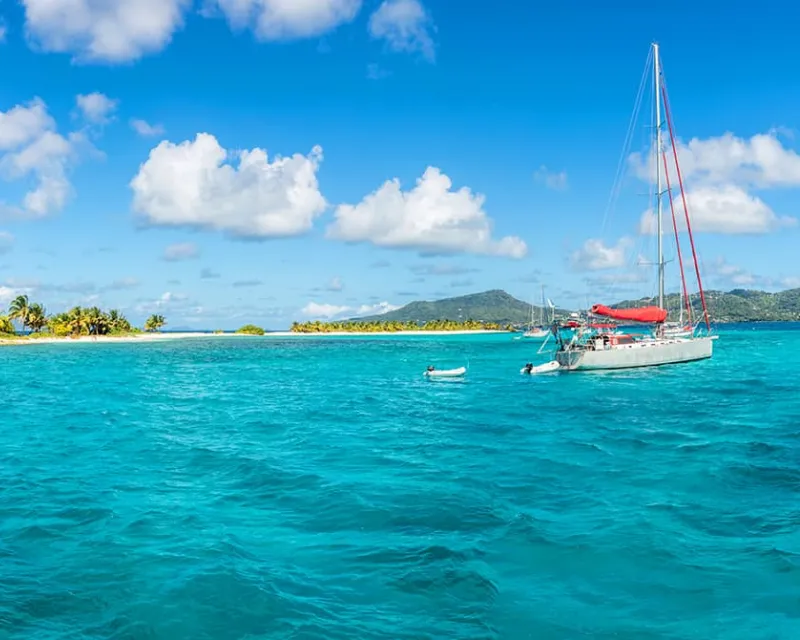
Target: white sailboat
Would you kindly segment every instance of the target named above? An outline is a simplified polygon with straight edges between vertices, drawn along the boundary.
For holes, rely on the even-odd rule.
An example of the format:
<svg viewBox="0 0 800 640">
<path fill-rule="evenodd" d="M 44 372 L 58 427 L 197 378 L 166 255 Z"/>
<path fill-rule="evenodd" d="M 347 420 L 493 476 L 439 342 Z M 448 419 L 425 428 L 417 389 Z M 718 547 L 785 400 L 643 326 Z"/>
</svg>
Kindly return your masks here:
<svg viewBox="0 0 800 640">
<path fill-rule="evenodd" d="M 534 325 L 534 307 L 531 303 L 531 315 L 528 328 L 524 333 L 522 337 L 526 339 L 545 340 L 550 335 L 550 331 L 549 327 L 545 325 L 545 301 L 544 286 L 542 286 L 542 304 L 540 312 L 540 321 L 538 325 Z"/>
<path fill-rule="evenodd" d="M 666 87 L 660 63 L 658 44 L 652 44 L 653 87 L 655 104 L 654 142 L 653 149 L 655 156 L 655 203 L 657 230 L 658 306 L 633 309 L 613 309 L 600 304 L 592 306 L 592 315 L 628 322 L 653 324 L 652 338 L 626 334 L 612 333 L 594 328 L 587 323 L 568 336 L 559 334 L 555 361 L 562 370 L 611 370 L 689 362 L 710 358 L 713 351 L 713 341 L 718 337 L 710 335 L 710 324 L 700 274 L 675 144 L 675 139 Z M 692 328 L 691 334 L 665 332 L 665 323 L 668 314 L 664 307 L 665 261 L 663 251 L 663 220 L 662 195 L 668 192 L 685 300 L 689 299 L 686 290 L 675 209 L 671 191 L 667 154 L 662 141 L 662 135 L 665 124 L 670 138 L 670 150 L 679 184 L 687 230 L 691 246 L 699 293 L 707 332 L 698 336 Z M 662 179 L 666 179 L 666 191 L 662 191 Z M 666 120 L 662 121 L 662 107 Z M 687 309 L 691 314 L 691 307 L 687 305 Z"/>
</svg>

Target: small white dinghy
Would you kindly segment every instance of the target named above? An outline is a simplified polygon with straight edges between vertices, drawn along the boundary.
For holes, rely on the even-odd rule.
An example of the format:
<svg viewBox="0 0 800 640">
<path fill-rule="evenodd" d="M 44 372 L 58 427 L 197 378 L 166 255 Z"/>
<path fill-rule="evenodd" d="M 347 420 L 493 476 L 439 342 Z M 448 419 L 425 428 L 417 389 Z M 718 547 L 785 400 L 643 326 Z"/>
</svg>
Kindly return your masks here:
<svg viewBox="0 0 800 640">
<path fill-rule="evenodd" d="M 464 376 L 467 370 L 464 366 L 458 368 L 445 370 L 431 369 L 425 371 L 423 375 L 429 378 L 454 378 Z"/>
<path fill-rule="evenodd" d="M 525 374 L 532 375 L 552 372 L 558 370 L 560 367 L 559 363 L 555 360 L 536 366 L 531 367 L 527 366 L 523 367 L 520 371 L 520 373 Z"/>
</svg>

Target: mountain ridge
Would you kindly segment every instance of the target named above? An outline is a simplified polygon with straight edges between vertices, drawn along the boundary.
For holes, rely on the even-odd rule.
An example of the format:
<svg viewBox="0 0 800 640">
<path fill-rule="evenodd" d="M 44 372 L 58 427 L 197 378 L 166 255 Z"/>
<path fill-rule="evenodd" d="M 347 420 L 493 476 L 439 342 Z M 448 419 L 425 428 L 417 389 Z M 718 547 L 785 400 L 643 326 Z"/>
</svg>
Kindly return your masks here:
<svg viewBox="0 0 800 640">
<path fill-rule="evenodd" d="M 411 302 L 398 309 L 384 314 L 350 319 L 353 321 L 406 321 L 425 322 L 436 320 L 453 320 L 466 319 L 503 324 L 525 324 L 530 320 L 531 307 L 530 303 L 520 300 L 500 289 L 493 289 L 487 291 L 431 301 L 420 300 Z M 736 289 L 729 291 L 710 290 L 705 292 L 711 320 L 718 323 L 772 321 L 800 321 L 800 288 L 772 293 L 758 290 Z M 641 298 L 619 301 L 611 307 L 628 308 L 653 304 L 654 298 Z M 670 294 L 665 297 L 665 307 L 671 310 L 670 319 L 677 319 L 680 300 L 679 294 Z M 692 312 L 695 319 L 702 318 L 701 304 L 698 295 L 692 295 Z M 556 308 L 556 316 L 566 316 L 571 310 Z M 541 306 L 534 305 L 534 319 L 538 319 L 542 311 Z"/>
</svg>

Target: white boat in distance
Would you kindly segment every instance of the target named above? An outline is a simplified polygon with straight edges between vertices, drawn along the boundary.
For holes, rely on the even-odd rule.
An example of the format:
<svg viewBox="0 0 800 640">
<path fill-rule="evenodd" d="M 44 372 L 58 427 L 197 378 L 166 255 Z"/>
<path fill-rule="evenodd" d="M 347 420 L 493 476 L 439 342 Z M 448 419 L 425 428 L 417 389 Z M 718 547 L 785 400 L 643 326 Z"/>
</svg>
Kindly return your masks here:
<svg viewBox="0 0 800 640">
<path fill-rule="evenodd" d="M 655 43 L 651 46 L 652 68 L 648 59 L 646 70 L 653 68 L 654 124 L 655 205 L 657 230 L 658 305 L 643 308 L 625 309 L 614 309 L 601 305 L 593 305 L 591 315 L 622 321 L 653 325 L 652 336 L 613 333 L 591 327 L 591 321 L 584 324 L 569 335 L 557 333 L 558 347 L 555 357 L 558 368 L 569 371 L 582 370 L 615 370 L 690 362 L 710 358 L 713 351 L 713 343 L 717 336 L 710 335 L 710 322 L 701 280 L 677 152 L 668 96 L 659 57 L 659 47 Z M 664 327 L 668 314 L 664 307 L 665 261 L 663 251 L 663 222 L 662 199 L 664 193 L 668 194 L 682 283 L 682 293 L 687 291 L 674 201 L 670 184 L 668 153 L 662 142 L 662 130 L 666 127 L 670 140 L 669 157 L 673 162 L 680 190 L 686 229 L 689 238 L 707 335 L 696 335 L 692 323 L 689 296 L 685 296 L 691 331 L 687 334 L 683 327 L 676 327 L 667 332 Z M 662 190 L 662 179 L 666 180 L 666 190 Z M 662 122 L 662 108 L 667 120 Z"/>
<path fill-rule="evenodd" d="M 551 310 L 550 325 L 554 320 L 555 308 L 551 301 L 545 299 L 544 286 L 542 286 L 542 304 L 540 314 L 540 321 L 539 326 L 534 326 L 534 307 L 531 303 L 531 316 L 528 329 L 521 335 L 525 339 L 544 340 L 550 335 L 551 331 L 550 327 L 545 325 L 545 306 L 547 301 Z"/>
</svg>

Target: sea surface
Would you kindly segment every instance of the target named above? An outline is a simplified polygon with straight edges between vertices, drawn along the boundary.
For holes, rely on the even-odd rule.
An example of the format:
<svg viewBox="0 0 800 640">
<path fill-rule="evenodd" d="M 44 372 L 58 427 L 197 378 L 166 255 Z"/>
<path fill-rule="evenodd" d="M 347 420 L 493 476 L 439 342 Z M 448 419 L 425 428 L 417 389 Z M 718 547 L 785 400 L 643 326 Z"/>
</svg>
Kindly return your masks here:
<svg viewBox="0 0 800 640">
<path fill-rule="evenodd" d="M 629 372 L 520 376 L 519 367 L 535 358 L 536 345 L 506 335 L 426 337 L 203 338 L 144 344 L 59 344 L 0 348 L 0 638 L 34 640 L 291 640 L 558 639 L 800 639 L 800 328 L 796 325 L 747 325 L 722 328 L 712 361 Z M 470 365 L 464 382 L 428 381 L 421 374 L 429 363 L 441 368 Z"/>
</svg>

